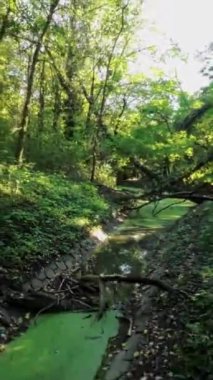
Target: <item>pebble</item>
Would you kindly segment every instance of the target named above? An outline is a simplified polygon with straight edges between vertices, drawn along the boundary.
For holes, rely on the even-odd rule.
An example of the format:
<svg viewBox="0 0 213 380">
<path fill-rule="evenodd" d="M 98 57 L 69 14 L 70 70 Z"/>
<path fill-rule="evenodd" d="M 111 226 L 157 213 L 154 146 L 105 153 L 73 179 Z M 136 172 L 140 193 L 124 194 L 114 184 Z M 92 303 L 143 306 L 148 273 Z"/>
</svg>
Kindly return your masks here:
<svg viewBox="0 0 213 380">
<path fill-rule="evenodd" d="M 36 277 L 40 280 L 45 280 L 46 279 L 46 275 L 44 269 L 40 269 L 42 270 L 38 273 L 37 273 Z"/>
<path fill-rule="evenodd" d="M 0 334 L 0 339 L 5 342 L 6 342 L 7 339 L 7 335 L 3 333 Z"/>
<path fill-rule="evenodd" d="M 3 352 L 6 348 L 7 347 L 3 344 L 0 344 L 0 352 Z"/>
<path fill-rule="evenodd" d="M 51 279 L 55 277 L 55 273 L 50 267 L 45 270 L 46 274 L 46 276 L 49 278 L 47 279 Z"/>
<path fill-rule="evenodd" d="M 35 278 L 31 281 L 31 286 L 32 286 L 34 290 L 38 290 L 42 288 L 43 286 L 43 285 L 42 281 L 39 280 Z"/>
<path fill-rule="evenodd" d="M 56 261 L 56 264 L 59 269 L 63 271 L 67 269 L 65 263 L 62 261 Z"/>
</svg>

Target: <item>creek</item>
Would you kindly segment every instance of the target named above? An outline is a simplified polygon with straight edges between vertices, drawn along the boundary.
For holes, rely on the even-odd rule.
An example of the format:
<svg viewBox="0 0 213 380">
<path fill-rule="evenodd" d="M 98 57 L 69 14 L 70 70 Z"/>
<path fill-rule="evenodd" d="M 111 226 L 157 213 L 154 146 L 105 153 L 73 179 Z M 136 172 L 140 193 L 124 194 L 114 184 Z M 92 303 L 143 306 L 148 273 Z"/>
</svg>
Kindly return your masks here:
<svg viewBox="0 0 213 380">
<path fill-rule="evenodd" d="M 100 321 L 96 321 L 94 314 L 70 313 L 72 312 L 43 315 L 23 334 L 9 344 L 0 356 L 0 380 L 92 380 L 95 376 L 107 347 L 109 339 L 118 333 L 119 327 L 116 311 L 109 311 Z M 108 240 L 99 247 L 94 254 L 96 273 L 111 274 L 115 273 L 126 274 L 141 274 L 146 263 L 146 258 L 152 247 L 152 241 L 161 230 L 171 225 L 179 218 L 186 213 L 193 204 L 187 201 L 182 202 L 172 199 L 165 199 L 157 205 L 148 205 L 133 213 L 110 235 Z M 126 297 L 129 292 L 129 287 L 122 287 L 121 298 Z"/>
</svg>

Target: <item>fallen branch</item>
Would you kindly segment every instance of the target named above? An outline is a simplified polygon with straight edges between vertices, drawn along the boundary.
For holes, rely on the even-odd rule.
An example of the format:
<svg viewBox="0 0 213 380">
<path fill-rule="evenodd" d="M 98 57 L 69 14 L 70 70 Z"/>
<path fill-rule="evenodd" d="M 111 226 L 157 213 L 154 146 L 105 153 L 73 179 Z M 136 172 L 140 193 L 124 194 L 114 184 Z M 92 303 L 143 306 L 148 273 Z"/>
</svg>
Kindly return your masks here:
<svg viewBox="0 0 213 380">
<path fill-rule="evenodd" d="M 104 281 L 102 281 L 102 277 L 100 275 L 99 278 L 99 310 L 97 316 L 97 320 L 100 320 L 104 314 L 107 309 L 108 306 L 106 294 L 106 290 L 104 285 Z"/>
<path fill-rule="evenodd" d="M 4 297 L 6 302 L 11 305 L 15 305 L 19 307 L 23 308 L 26 310 L 31 310 L 35 312 L 39 311 L 39 312 L 48 306 L 48 309 L 52 311 L 61 311 L 72 310 L 72 304 L 71 300 L 62 300 L 58 301 L 58 297 L 49 293 L 41 292 L 34 292 L 25 294 L 23 293 L 16 292 L 12 291 L 14 292 L 9 293 Z"/>
<path fill-rule="evenodd" d="M 132 197 L 131 200 L 140 201 L 149 199 L 148 200 L 148 201 L 139 205 L 131 207 L 125 207 L 125 211 L 131 211 L 138 210 L 152 203 L 155 203 L 168 198 L 173 198 L 182 199 L 182 201 L 181 202 L 177 202 L 167 206 L 165 207 L 168 208 L 172 205 L 180 203 L 189 200 L 196 203 L 201 203 L 205 201 L 213 201 L 213 196 L 209 195 L 196 194 L 194 193 L 196 192 L 193 191 L 189 192 L 181 192 L 162 194 L 158 194 L 160 195 L 149 193 L 150 194 L 145 194 L 142 196 Z M 160 209 L 162 210 L 156 213 L 158 213 L 165 209 Z"/>
<path fill-rule="evenodd" d="M 150 200 L 146 202 L 141 204 L 134 207 L 125 208 L 127 209 L 125 210 L 133 211 L 138 210 L 144 207 L 153 203 L 155 203 L 154 207 L 152 211 L 152 215 L 155 216 L 159 214 L 160 212 L 165 210 L 166 209 L 171 207 L 172 206 L 182 203 L 186 201 L 186 199 L 184 199 L 180 201 L 175 202 L 164 207 L 157 211 L 156 210 L 159 204 L 160 200 L 162 200 L 166 198 L 163 196 L 156 199 L 150 199 Z M 169 196 L 165 196 L 169 198 L 171 197 Z"/>
<path fill-rule="evenodd" d="M 153 208 L 152 211 L 152 215 L 155 216 L 155 213 L 159 204 L 159 203 L 158 199 L 157 202 L 156 200 Z"/>
<path fill-rule="evenodd" d="M 40 315 L 41 314 L 46 311 L 52 308 L 55 304 L 55 302 L 53 302 L 49 304 L 44 307 L 38 311 L 33 319 L 32 324 L 36 324 L 35 325 L 37 324 L 37 320 Z"/>
<path fill-rule="evenodd" d="M 186 203 L 186 199 L 176 202 L 170 204 L 164 207 L 160 208 L 161 209 L 157 211 L 156 208 L 155 206 L 155 211 L 152 212 L 153 216 L 156 216 L 161 212 L 173 206 L 184 203 L 185 201 Z"/>
<path fill-rule="evenodd" d="M 109 275 L 105 275 L 101 274 L 100 276 L 98 275 L 94 275 L 90 274 L 92 275 L 86 275 L 81 277 L 81 281 L 94 281 L 111 282 L 117 282 L 121 283 L 122 282 L 135 284 L 136 283 L 144 285 L 150 285 L 155 286 L 165 291 L 171 292 L 175 292 L 179 291 L 179 290 L 172 287 L 160 280 L 156 279 L 139 276 L 127 275 L 126 276 L 117 274 Z"/>
</svg>

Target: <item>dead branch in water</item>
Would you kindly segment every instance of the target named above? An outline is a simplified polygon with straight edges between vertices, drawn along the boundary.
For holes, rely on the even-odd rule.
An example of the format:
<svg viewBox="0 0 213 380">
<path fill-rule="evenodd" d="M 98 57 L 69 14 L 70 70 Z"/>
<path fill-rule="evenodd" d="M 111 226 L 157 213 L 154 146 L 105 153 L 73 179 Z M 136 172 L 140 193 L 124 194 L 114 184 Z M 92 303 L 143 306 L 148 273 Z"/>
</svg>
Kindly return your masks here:
<svg viewBox="0 0 213 380">
<path fill-rule="evenodd" d="M 174 289 L 164 282 L 160 280 L 156 279 L 139 276 L 129 275 L 118 275 L 120 274 L 106 275 L 102 274 L 100 275 L 96 275 L 90 274 L 92 275 L 86 275 L 82 276 L 80 280 L 83 281 L 100 281 L 100 278 L 102 282 L 117 282 L 122 283 L 120 282 L 132 283 L 132 284 L 136 283 L 144 285 L 150 285 L 155 286 L 161 289 L 166 291 L 171 292 L 177 291 L 177 289 Z"/>
</svg>

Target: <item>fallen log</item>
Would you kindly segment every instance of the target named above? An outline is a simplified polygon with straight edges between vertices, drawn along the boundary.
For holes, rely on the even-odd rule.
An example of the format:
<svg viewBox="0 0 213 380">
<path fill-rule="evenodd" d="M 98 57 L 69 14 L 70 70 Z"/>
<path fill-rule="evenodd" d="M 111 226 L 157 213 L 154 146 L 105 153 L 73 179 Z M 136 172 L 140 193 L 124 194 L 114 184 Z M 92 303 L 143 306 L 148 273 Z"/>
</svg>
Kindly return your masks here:
<svg viewBox="0 0 213 380">
<path fill-rule="evenodd" d="M 99 310 L 97 314 L 97 320 L 101 319 L 105 312 L 108 308 L 108 303 L 107 298 L 105 292 L 105 288 L 104 283 L 109 282 L 125 283 L 132 284 L 140 284 L 145 286 L 149 285 L 154 286 L 164 291 L 166 291 L 177 296 L 180 295 L 189 298 L 191 297 L 184 291 L 170 286 L 164 282 L 158 279 L 132 275 L 121 275 L 117 274 L 109 275 L 103 275 L 105 274 L 97 275 L 91 274 L 89 275 L 85 275 L 80 278 L 80 281 L 93 282 L 99 282 Z"/>
<path fill-rule="evenodd" d="M 24 292 L 12 291 L 8 291 L 4 296 L 4 302 L 8 304 L 25 310 L 29 310 L 35 312 L 41 312 L 41 310 L 54 312 L 63 311 L 88 311 L 97 310 L 98 302 L 98 294 L 97 297 L 97 302 L 91 299 L 85 301 L 81 300 L 81 296 L 79 294 L 69 295 L 65 296 L 65 291 L 64 296 L 60 297 L 61 293 L 59 294 L 51 294 L 44 291 L 23 293 Z"/>
<path fill-rule="evenodd" d="M 150 278 L 141 276 L 113 274 L 109 275 L 100 274 L 102 275 L 88 274 L 89 275 L 84 275 L 77 279 L 79 288 L 84 289 L 87 295 L 86 300 L 80 292 L 74 293 L 66 292 L 66 289 L 53 293 L 46 292 L 44 291 L 23 293 L 23 292 L 14 291 L 10 289 L 4 294 L 4 302 L 17 307 L 32 311 L 38 315 L 43 312 L 62 311 L 98 311 L 98 298 L 99 300 L 99 315 L 102 315 L 107 308 L 107 302 L 105 294 L 105 288 L 104 284 L 107 282 L 111 282 L 135 284 L 140 284 L 144 286 L 154 286 L 164 291 L 172 293 L 181 294 L 185 296 L 189 296 L 184 291 L 172 287 L 163 281 L 155 278 Z M 92 282 L 97 286 L 91 290 L 91 286 L 87 285 Z M 94 298 L 94 293 L 97 292 L 97 297 Z"/>
<path fill-rule="evenodd" d="M 80 278 L 81 281 L 95 281 L 100 282 L 98 281 L 105 282 L 117 282 L 121 283 L 122 282 L 131 284 L 135 284 L 137 283 L 146 286 L 146 285 L 150 285 L 155 286 L 165 291 L 172 292 L 177 291 L 177 289 L 170 286 L 164 282 L 160 280 L 156 279 L 139 276 L 129 275 L 118 275 L 120 274 L 106 275 L 103 274 L 99 275 L 95 275 L 91 274 L 89 275 L 85 275 Z"/>
<path fill-rule="evenodd" d="M 56 296 L 50 294 L 46 294 L 43 292 L 22 293 L 16 292 L 8 292 L 5 296 L 4 298 L 7 303 L 11 305 L 26 309 L 27 310 L 37 311 L 51 304 L 51 310 L 57 310 L 55 311 L 65 310 L 64 308 L 65 306 L 60 303 L 60 306 Z"/>
</svg>

